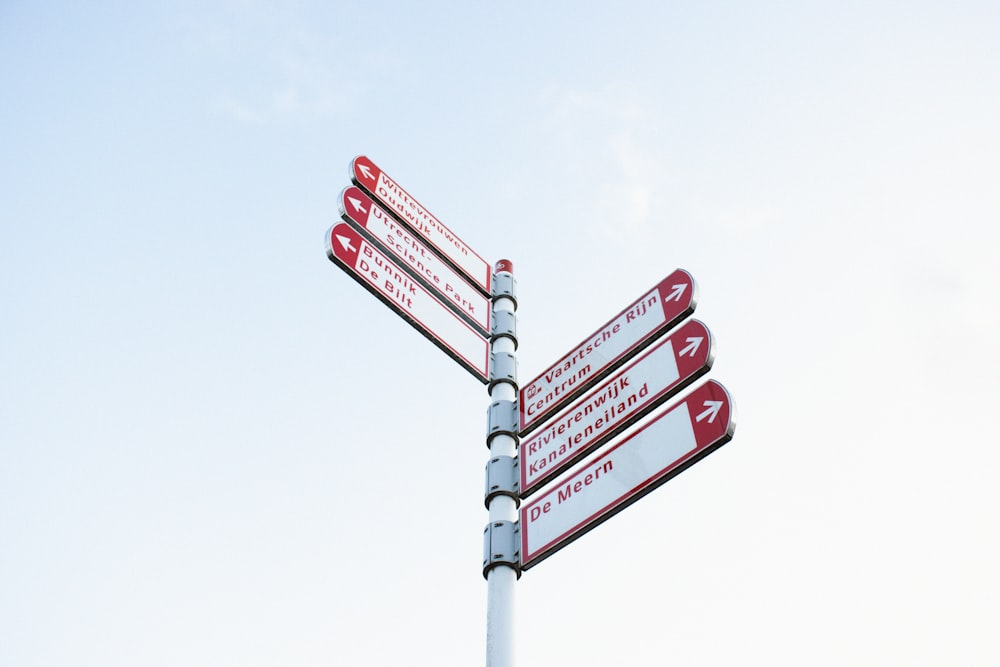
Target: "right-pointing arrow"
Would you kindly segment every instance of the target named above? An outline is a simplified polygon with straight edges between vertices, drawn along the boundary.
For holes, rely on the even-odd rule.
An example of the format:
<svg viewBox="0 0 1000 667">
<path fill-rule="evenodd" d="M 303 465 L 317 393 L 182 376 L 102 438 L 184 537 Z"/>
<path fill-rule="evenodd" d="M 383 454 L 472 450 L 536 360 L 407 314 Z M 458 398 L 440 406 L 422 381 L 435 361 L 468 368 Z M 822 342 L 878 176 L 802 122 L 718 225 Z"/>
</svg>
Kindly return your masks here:
<svg viewBox="0 0 1000 667">
<path fill-rule="evenodd" d="M 687 286 L 685 283 L 678 284 L 672 285 L 672 291 L 670 295 L 664 299 L 666 301 L 677 301 L 679 302 Z"/>
<path fill-rule="evenodd" d="M 696 416 L 696 421 L 701 422 L 707 418 L 708 423 L 712 423 L 724 404 L 723 401 L 704 401 L 703 406 L 709 408 Z"/>
<path fill-rule="evenodd" d="M 687 354 L 693 358 L 704 339 L 703 337 L 688 337 L 685 341 L 689 344 L 683 348 L 679 353 L 680 356 Z"/>
</svg>

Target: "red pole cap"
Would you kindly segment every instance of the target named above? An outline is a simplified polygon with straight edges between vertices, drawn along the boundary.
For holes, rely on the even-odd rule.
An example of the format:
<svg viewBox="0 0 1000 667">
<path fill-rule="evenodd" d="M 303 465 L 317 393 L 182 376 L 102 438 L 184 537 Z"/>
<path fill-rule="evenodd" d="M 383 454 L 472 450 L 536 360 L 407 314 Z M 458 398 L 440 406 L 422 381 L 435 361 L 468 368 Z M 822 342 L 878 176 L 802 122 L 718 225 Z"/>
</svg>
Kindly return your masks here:
<svg viewBox="0 0 1000 667">
<path fill-rule="evenodd" d="M 503 259 L 496 262 L 495 268 L 496 272 L 502 272 L 513 273 L 513 263 L 509 260 Z"/>
</svg>

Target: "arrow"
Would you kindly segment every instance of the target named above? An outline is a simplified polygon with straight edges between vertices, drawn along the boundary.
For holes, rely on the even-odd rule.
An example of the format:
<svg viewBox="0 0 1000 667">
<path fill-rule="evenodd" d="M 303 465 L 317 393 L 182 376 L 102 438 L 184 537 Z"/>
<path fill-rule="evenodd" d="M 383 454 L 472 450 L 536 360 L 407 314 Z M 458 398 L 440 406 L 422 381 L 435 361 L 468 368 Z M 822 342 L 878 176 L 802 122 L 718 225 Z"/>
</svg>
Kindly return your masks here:
<svg viewBox="0 0 1000 667">
<path fill-rule="evenodd" d="M 673 290 L 670 295 L 663 300 L 666 301 L 675 300 L 679 302 L 681 297 L 685 290 L 687 285 L 685 284 L 677 284 L 672 286 Z"/>
<path fill-rule="evenodd" d="M 357 167 L 364 175 L 367 179 L 371 180 L 375 180 L 375 179 L 368 166 L 363 164 L 358 164 Z"/>
<path fill-rule="evenodd" d="M 682 356 L 687 353 L 690 352 L 689 356 L 694 357 L 703 340 L 703 337 L 689 337 L 685 340 L 689 344 L 679 352 L 679 356 Z"/>
<path fill-rule="evenodd" d="M 704 401 L 703 406 L 707 407 L 708 409 L 696 416 L 696 421 L 700 422 L 707 417 L 708 419 L 708 423 L 712 423 L 723 406 L 723 401 Z"/>
<path fill-rule="evenodd" d="M 345 250 L 352 252 L 352 253 L 357 254 L 358 250 L 352 246 L 350 242 L 351 238 L 339 235 L 335 235 L 337 239 L 341 244 Z"/>
<path fill-rule="evenodd" d="M 348 196 L 347 199 L 352 205 L 356 211 L 363 213 L 367 213 L 366 209 L 362 207 L 362 203 L 361 200 Z"/>
</svg>

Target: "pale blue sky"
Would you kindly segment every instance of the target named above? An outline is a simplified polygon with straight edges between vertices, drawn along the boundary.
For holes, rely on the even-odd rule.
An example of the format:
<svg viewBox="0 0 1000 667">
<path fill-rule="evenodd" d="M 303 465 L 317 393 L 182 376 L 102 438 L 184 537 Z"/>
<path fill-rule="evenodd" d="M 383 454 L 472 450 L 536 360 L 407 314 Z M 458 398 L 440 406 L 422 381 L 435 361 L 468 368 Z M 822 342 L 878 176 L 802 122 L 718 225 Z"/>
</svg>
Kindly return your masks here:
<svg viewBox="0 0 1000 667">
<path fill-rule="evenodd" d="M 323 247 L 353 156 L 367 154 L 487 260 L 512 259 L 518 279 L 521 380 L 526 382 L 674 269 L 687 268 L 700 285 L 699 317 L 719 343 L 713 372 L 736 399 L 738 426 L 732 443 L 525 575 L 516 586 L 520 665 L 991 665 L 1000 662 L 996 435 L 1000 188 L 1000 9 L 992 2 L 737 3 L 727 2 L 511 3 L 7 2 L 0 5 L 0 217 L 6 242 L 0 245 L 0 664 L 22 667 L 81 665 L 476 665 L 484 661 L 486 588 L 480 572 L 486 391 L 327 260 Z"/>
</svg>

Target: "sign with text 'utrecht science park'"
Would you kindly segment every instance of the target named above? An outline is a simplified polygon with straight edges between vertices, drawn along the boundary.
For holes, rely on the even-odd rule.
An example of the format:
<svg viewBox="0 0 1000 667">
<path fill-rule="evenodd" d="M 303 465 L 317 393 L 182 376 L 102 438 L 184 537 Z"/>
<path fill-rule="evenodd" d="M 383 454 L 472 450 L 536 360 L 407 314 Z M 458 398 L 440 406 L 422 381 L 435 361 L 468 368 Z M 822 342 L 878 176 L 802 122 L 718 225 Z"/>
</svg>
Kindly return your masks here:
<svg viewBox="0 0 1000 667">
<path fill-rule="evenodd" d="M 731 399 L 724 386 L 710 379 L 678 403 L 599 456 L 581 465 L 576 473 L 553 484 L 550 489 L 520 508 L 521 568 L 528 569 L 640 499 L 730 440 L 735 429 Z"/>
<path fill-rule="evenodd" d="M 606 443 L 709 371 L 713 362 L 712 337 L 706 326 L 697 320 L 690 320 L 604 381 L 520 443 L 520 497 L 528 496 L 588 454 Z"/>
<path fill-rule="evenodd" d="M 539 376 L 522 387 L 519 394 L 519 413 L 520 433 L 524 435 L 541 425 L 544 421 L 598 381 L 668 331 L 693 312 L 697 303 L 696 285 L 692 276 L 681 268 L 672 273 L 572 350 Z"/>
<path fill-rule="evenodd" d="M 356 185 L 367 192 L 390 212 L 419 235 L 446 261 L 466 276 L 485 295 L 491 295 L 492 270 L 490 265 L 430 212 L 365 156 L 358 156 L 351 163 L 351 179 Z"/>
<path fill-rule="evenodd" d="M 432 291 L 461 316 L 477 327 L 484 336 L 488 336 L 490 332 L 491 301 L 420 241 L 412 231 L 376 204 L 357 187 L 351 186 L 341 191 L 340 216 L 374 244 L 394 257 L 423 285 Z"/>
</svg>

